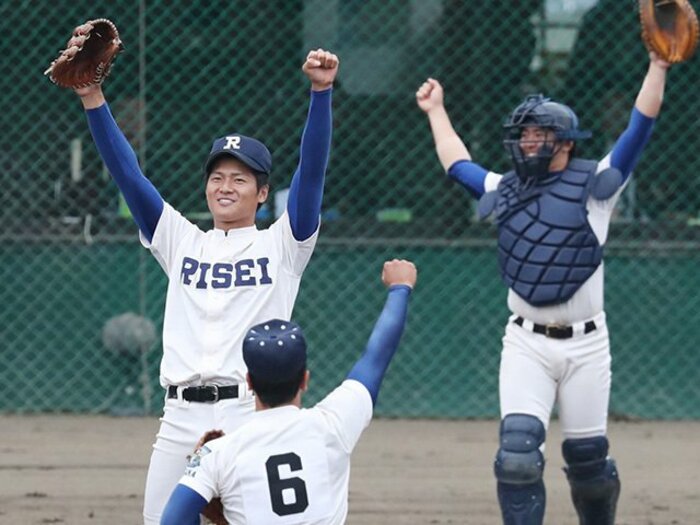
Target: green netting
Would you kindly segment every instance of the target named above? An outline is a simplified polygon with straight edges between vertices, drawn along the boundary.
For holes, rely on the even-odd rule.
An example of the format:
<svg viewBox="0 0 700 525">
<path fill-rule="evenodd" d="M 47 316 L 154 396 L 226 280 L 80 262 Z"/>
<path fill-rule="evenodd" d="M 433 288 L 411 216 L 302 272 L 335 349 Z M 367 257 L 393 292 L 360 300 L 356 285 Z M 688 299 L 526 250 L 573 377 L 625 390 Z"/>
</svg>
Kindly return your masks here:
<svg viewBox="0 0 700 525">
<path fill-rule="evenodd" d="M 421 271 L 405 337 L 382 389 L 379 413 L 398 416 L 485 417 L 498 415 L 497 382 L 500 341 L 508 314 L 496 264 L 493 226 L 475 222 L 473 199 L 443 176 L 425 117 L 416 107 L 413 93 L 428 75 L 442 80 L 454 126 L 469 145 L 475 159 L 495 170 L 507 170 L 508 159 L 500 143 L 502 118 L 527 93 L 542 91 L 573 106 L 595 138 L 579 146 L 582 155 L 601 159 L 625 125 L 647 65 L 633 0 L 490 1 L 486 10 L 481 2 L 441 0 L 118 1 L 56 0 L 50 4 L 8 0 L 0 2 L 1 53 L 0 110 L 2 201 L 0 215 L 0 353 L 2 357 L 0 411 L 110 411 L 114 413 L 158 412 L 163 394 L 157 383 L 165 278 L 155 260 L 139 245 L 135 228 L 93 146 L 78 99 L 40 76 L 75 25 L 93 17 L 109 17 L 118 25 L 126 46 L 104 88 L 115 116 L 137 152 L 145 172 L 168 201 L 205 228 L 209 226 L 200 172 L 213 138 L 235 130 L 262 139 L 274 153 L 273 198 L 259 219 L 264 227 L 274 214 L 274 192 L 286 188 L 296 165 L 299 140 L 308 102 L 308 83 L 300 68 L 308 49 L 321 46 L 335 51 L 342 60 L 334 95 L 334 141 L 326 187 L 321 238 L 302 285 L 294 316 L 309 332 L 313 378 L 310 403 L 341 380 L 362 349 L 384 298 L 377 276 L 386 257 L 411 257 Z M 662 117 L 614 216 L 606 258 L 606 301 L 613 348 L 612 415 L 651 418 L 700 418 L 698 296 L 700 181 L 698 98 L 691 95 L 700 78 L 697 59 L 671 70 Z M 152 321 L 156 335 L 141 346 L 116 351 L 104 343 L 104 327 L 128 311 Z"/>
</svg>

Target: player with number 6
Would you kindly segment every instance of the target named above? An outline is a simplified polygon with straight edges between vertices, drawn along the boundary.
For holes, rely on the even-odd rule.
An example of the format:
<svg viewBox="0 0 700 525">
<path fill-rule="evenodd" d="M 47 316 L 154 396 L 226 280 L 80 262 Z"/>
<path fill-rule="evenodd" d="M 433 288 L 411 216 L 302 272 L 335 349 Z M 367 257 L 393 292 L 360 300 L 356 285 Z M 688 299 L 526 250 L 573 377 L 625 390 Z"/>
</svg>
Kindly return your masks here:
<svg viewBox="0 0 700 525">
<path fill-rule="evenodd" d="M 301 399 L 309 384 L 309 372 L 306 367 L 306 343 L 301 329 L 296 323 L 280 320 L 269 320 L 250 329 L 243 343 L 242 353 L 248 368 L 247 384 L 255 393 L 256 413 L 251 421 L 237 431 L 206 443 L 198 449 L 191 459 L 187 470 L 172 495 L 163 514 L 162 525 L 175 525 L 195 522 L 211 498 L 220 498 L 224 517 L 219 523 L 307 525 L 339 525 L 344 523 L 348 512 L 348 490 L 351 454 L 363 431 L 370 422 L 383 377 L 397 348 L 404 329 L 410 296 L 418 275 L 414 264 L 404 260 L 392 260 L 383 264 L 382 281 L 389 288 L 385 305 L 370 336 L 365 350 L 342 384 L 311 409 L 301 409 Z"/>
</svg>

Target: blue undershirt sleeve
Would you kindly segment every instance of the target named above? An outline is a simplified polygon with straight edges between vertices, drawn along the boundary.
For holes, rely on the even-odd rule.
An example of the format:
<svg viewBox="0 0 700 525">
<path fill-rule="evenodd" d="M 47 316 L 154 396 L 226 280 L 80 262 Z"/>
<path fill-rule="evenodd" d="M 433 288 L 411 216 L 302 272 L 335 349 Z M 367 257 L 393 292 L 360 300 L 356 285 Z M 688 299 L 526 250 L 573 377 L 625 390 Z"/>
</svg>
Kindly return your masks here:
<svg viewBox="0 0 700 525">
<path fill-rule="evenodd" d="M 628 125 L 624 132 L 621 134 L 614 146 L 611 153 L 610 163 L 611 167 L 617 168 L 621 173 L 625 182 L 636 165 L 643 150 L 650 138 L 654 127 L 655 119 L 644 115 L 635 108 L 634 108 L 631 113 Z"/>
<path fill-rule="evenodd" d="M 153 185 L 143 174 L 139 166 L 136 155 L 116 123 L 106 103 L 99 107 L 86 111 L 89 127 L 96 145 L 101 157 L 124 197 L 135 221 L 144 236 L 151 242 L 159 219 L 164 207 L 163 199 Z"/>
<path fill-rule="evenodd" d="M 332 88 L 322 91 L 312 91 L 310 105 L 304 130 L 302 136 L 300 150 L 300 160 L 292 179 L 287 204 L 287 209 L 294 238 L 299 241 L 305 240 L 312 236 L 318 227 L 322 201 L 325 175 L 329 159 L 332 131 L 332 112 L 331 108 L 332 94 Z"/>
<path fill-rule="evenodd" d="M 201 495 L 191 488 L 179 483 L 174 490 L 165 508 L 161 517 L 160 525 L 200 525 L 200 514 L 208 502 Z"/>
<path fill-rule="evenodd" d="M 352 379 L 360 382 L 366 387 L 370 394 L 375 405 L 376 403 L 380 387 L 385 373 L 397 348 L 405 326 L 409 300 L 411 293 L 411 287 L 404 285 L 396 285 L 389 288 L 388 296 L 382 312 L 376 323 L 365 350 L 363 354 L 348 374 L 347 379 Z"/>
<path fill-rule="evenodd" d="M 447 173 L 449 177 L 460 184 L 475 198 L 479 198 L 485 193 L 485 189 L 484 185 L 488 170 L 473 162 L 468 160 L 461 160 L 452 164 Z"/>
</svg>

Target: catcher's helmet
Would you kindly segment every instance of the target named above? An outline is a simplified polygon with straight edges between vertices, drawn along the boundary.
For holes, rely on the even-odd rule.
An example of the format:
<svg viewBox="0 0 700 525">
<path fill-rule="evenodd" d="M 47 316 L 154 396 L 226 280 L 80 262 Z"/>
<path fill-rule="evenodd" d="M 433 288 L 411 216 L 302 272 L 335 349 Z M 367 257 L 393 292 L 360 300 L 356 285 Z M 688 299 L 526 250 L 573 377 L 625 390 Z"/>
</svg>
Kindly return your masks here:
<svg viewBox="0 0 700 525">
<path fill-rule="evenodd" d="M 291 380 L 306 368 L 306 341 L 300 326 L 294 322 L 273 319 L 257 325 L 249 329 L 243 342 L 243 358 L 250 374 L 258 380 L 268 383 L 280 383 Z"/>
<path fill-rule="evenodd" d="M 565 141 L 575 141 L 592 137 L 590 131 L 579 129 L 579 121 L 577 116 L 571 108 L 563 104 L 552 101 L 541 94 L 527 96 L 523 102 L 509 115 L 504 124 L 505 134 L 504 145 L 511 155 L 515 164 L 516 172 L 523 180 L 535 178 L 541 178 L 547 175 L 549 164 L 556 151 L 557 144 L 545 143 L 535 157 L 525 157 L 520 147 L 521 134 L 524 128 L 534 126 L 552 130 L 556 139 L 557 143 Z"/>
<path fill-rule="evenodd" d="M 519 133 L 523 127 L 536 126 L 553 130 L 557 139 L 565 141 L 574 141 L 591 137 L 591 132 L 586 130 L 580 130 L 578 117 L 571 108 L 563 104 L 552 101 L 541 94 L 527 96 L 523 102 L 515 108 L 504 124 L 506 131 L 515 130 Z"/>
</svg>

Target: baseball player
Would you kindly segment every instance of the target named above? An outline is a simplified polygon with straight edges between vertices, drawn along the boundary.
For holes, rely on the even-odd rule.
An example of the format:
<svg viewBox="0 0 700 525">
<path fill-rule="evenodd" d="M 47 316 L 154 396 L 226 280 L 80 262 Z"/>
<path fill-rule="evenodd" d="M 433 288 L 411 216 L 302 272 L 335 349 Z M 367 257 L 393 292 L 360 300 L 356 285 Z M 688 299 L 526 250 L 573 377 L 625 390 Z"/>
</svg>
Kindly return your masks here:
<svg viewBox="0 0 700 525">
<path fill-rule="evenodd" d="M 528 96 L 506 120 L 504 144 L 512 156 L 513 170 L 501 176 L 474 163 L 466 147 L 454 130 L 443 103 L 443 89 L 436 79 L 429 79 L 416 91 L 417 103 L 428 116 L 440 162 L 450 177 L 479 199 L 479 212 L 482 218 L 494 212 L 498 230 L 498 259 L 503 280 L 508 286 L 508 306 L 511 312 L 503 340 L 499 381 L 501 415 L 500 444 L 495 461 L 498 497 L 505 525 L 541 525 L 545 509 L 545 489 L 542 479 L 544 442 L 553 404 L 557 401 L 564 440 L 562 447 L 573 502 L 582 525 L 613 524 L 620 485 L 615 462 L 609 458 L 606 431 L 611 372 L 609 341 L 603 306 L 603 274 L 602 253 L 613 208 L 650 136 L 661 107 L 668 64 L 651 53 L 649 66 L 626 128 L 607 155 L 600 162 L 575 158 L 576 141 L 590 137 L 590 133 L 579 128 L 577 115 L 568 107 L 538 95 Z"/>
<path fill-rule="evenodd" d="M 282 524 L 344 524 L 347 513 L 350 456 L 363 431 L 369 424 L 384 374 L 396 350 L 405 325 L 409 298 L 418 276 L 412 262 L 392 259 L 383 265 L 382 279 L 388 290 L 388 298 L 363 353 L 342 384 L 311 409 L 300 409 L 302 395 L 308 388 L 309 372 L 306 368 L 306 345 L 301 328 L 293 322 L 278 320 L 267 321 L 250 329 L 243 343 L 243 357 L 248 368 L 247 385 L 255 393 L 256 413 L 251 421 L 233 433 L 207 443 L 197 451 L 167 504 L 161 523 L 167 525 L 196 523 L 200 512 L 212 498 L 220 496 L 226 521 L 231 524 L 263 525 Z"/>
<path fill-rule="evenodd" d="M 292 180 L 286 211 L 268 230 L 258 230 L 255 226 L 256 209 L 268 198 L 271 156 L 267 148 L 257 140 L 234 132 L 215 140 L 205 164 L 206 199 L 215 227 L 205 233 L 170 206 L 141 172 L 135 154 L 114 121 L 99 84 L 76 90 L 83 104 L 95 144 L 128 205 L 139 228 L 141 241 L 153 254 L 169 278 L 165 309 L 160 383 L 166 391 L 164 412 L 152 453 L 145 489 L 144 520 L 146 524 L 158 524 L 164 505 L 185 468 L 188 456 L 204 429 L 220 428 L 230 433 L 254 413 L 254 402 L 245 382 L 246 369 L 240 351 L 247 328 L 269 318 L 290 319 L 303 272 L 311 256 L 317 238 L 324 181 L 330 148 L 332 123 L 331 110 L 332 87 L 339 65 L 337 56 L 320 48 L 309 53 L 302 68 L 311 83 L 310 106 L 301 142 L 299 163 Z"/>
</svg>

